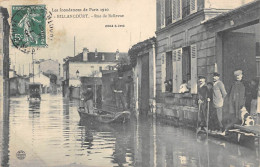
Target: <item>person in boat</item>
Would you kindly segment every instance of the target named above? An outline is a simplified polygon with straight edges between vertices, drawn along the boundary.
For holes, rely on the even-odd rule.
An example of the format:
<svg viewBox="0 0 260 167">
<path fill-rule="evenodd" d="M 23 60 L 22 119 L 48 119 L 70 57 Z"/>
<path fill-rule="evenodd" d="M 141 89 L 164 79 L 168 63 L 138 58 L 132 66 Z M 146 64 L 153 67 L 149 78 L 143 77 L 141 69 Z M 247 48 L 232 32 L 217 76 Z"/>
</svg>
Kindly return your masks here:
<svg viewBox="0 0 260 167">
<path fill-rule="evenodd" d="M 199 76 L 199 80 L 198 95 L 198 102 L 200 110 L 198 113 L 199 115 L 199 124 L 201 129 L 205 129 L 207 118 L 207 102 L 209 98 L 209 94 L 208 89 L 206 83 L 206 78 L 203 76 Z"/>
<path fill-rule="evenodd" d="M 242 70 L 235 70 L 234 73 L 235 80 L 232 86 L 231 87 L 229 97 L 229 122 L 225 129 L 227 129 L 231 128 L 234 124 L 241 124 L 241 110 L 244 106 L 245 108 L 245 87 L 243 83 L 242 82 L 243 75 Z"/>
<path fill-rule="evenodd" d="M 218 123 L 219 130 L 224 131 L 224 127 L 222 123 L 223 117 L 223 110 L 224 98 L 226 97 L 227 93 L 224 85 L 222 81 L 220 81 L 220 74 L 216 72 L 214 72 L 213 75 L 213 110 L 215 110 L 217 115 Z"/>
<path fill-rule="evenodd" d="M 86 90 L 85 88 L 84 91 L 82 94 L 84 101 L 85 112 L 92 114 L 94 114 L 93 101 L 93 93 L 91 85 L 88 85 Z"/>
<path fill-rule="evenodd" d="M 121 104 L 124 111 L 126 110 L 125 99 L 124 93 L 124 89 L 125 83 L 123 79 L 123 74 L 121 73 L 119 73 L 118 77 L 115 81 L 115 86 L 114 84 L 115 88 L 114 91 L 116 100 L 116 104 L 118 111 L 121 108 L 120 105 Z"/>
</svg>

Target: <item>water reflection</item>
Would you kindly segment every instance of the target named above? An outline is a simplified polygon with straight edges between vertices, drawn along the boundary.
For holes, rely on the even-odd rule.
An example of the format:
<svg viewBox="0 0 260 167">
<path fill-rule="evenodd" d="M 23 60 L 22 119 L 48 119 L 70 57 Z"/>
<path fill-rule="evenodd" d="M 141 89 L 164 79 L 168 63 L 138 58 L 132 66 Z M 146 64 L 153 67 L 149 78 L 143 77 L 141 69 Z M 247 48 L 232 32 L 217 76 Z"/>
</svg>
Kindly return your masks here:
<svg viewBox="0 0 260 167">
<path fill-rule="evenodd" d="M 3 134 L 1 138 L 1 166 L 104 166 L 132 166 L 141 167 L 164 166 L 168 167 L 173 166 L 230 166 L 259 166 L 259 148 L 250 149 L 246 147 L 213 138 L 197 138 L 193 131 L 183 128 L 176 128 L 159 122 L 151 118 L 143 117 L 133 118 L 129 124 L 123 126 L 119 125 L 114 125 L 90 124 L 81 122 L 77 112 L 78 101 L 73 101 L 57 96 L 43 95 L 41 102 L 32 104 L 28 102 L 23 97 L 10 99 L 10 109 L 6 106 L 7 112 L 2 116 L 6 121 L 1 121 L 1 133 Z M 22 161 L 17 159 L 16 154 L 20 150 L 26 151 L 26 158 Z M 7 116 L 10 111 L 10 117 Z"/>
</svg>

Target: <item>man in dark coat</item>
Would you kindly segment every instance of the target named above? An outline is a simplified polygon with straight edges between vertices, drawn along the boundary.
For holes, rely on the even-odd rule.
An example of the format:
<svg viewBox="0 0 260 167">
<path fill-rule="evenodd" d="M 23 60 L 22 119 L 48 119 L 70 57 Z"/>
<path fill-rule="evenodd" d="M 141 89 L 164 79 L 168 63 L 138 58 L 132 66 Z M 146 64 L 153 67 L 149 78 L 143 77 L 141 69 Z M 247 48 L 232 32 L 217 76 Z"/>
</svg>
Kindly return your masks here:
<svg viewBox="0 0 260 167">
<path fill-rule="evenodd" d="M 92 88 L 89 84 L 87 87 L 87 90 L 84 90 L 83 94 L 82 92 L 82 95 L 84 99 L 85 112 L 92 114 L 94 113 L 93 102 L 93 93 Z"/>
<path fill-rule="evenodd" d="M 236 70 L 235 72 L 234 70 L 235 81 L 231 87 L 229 98 L 229 110 L 231 122 L 227 125 L 227 129 L 231 127 L 236 123 L 240 123 L 241 121 L 241 110 L 244 106 L 245 108 L 245 87 L 243 83 L 241 82 L 243 75 L 241 70 Z"/>
<path fill-rule="evenodd" d="M 125 83 L 122 77 L 123 76 L 120 72 L 119 74 L 119 76 L 115 81 L 115 87 L 114 91 L 116 99 L 116 105 L 119 112 L 120 110 L 120 102 L 124 111 L 125 109 L 126 111 L 125 98 L 124 93 L 125 87 Z"/>
<path fill-rule="evenodd" d="M 198 114 L 199 114 L 199 123 L 201 128 L 204 128 L 206 126 L 207 114 L 207 101 L 209 97 L 209 94 L 208 89 L 206 83 L 206 78 L 203 76 L 199 76 L 199 80 L 198 95 L 198 103 L 200 106 L 200 110 Z"/>
</svg>

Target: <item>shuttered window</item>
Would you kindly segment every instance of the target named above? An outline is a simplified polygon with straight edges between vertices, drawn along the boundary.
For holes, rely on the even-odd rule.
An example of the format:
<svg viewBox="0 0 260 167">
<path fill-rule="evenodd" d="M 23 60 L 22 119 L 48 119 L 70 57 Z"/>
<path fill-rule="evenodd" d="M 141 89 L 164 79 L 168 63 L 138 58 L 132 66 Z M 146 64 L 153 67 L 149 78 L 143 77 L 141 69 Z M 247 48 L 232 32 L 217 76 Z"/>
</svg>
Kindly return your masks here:
<svg viewBox="0 0 260 167">
<path fill-rule="evenodd" d="M 173 83 L 173 93 L 177 93 L 179 92 L 179 88 L 182 83 L 182 48 L 177 49 L 172 51 L 173 72 L 173 77 L 172 81 L 173 79 L 172 85 Z"/>
<path fill-rule="evenodd" d="M 164 28 L 165 26 L 165 0 L 160 0 L 161 4 L 161 28 Z"/>
<path fill-rule="evenodd" d="M 181 19 L 182 17 L 182 0 L 172 0 L 172 22 L 175 22 Z"/>
<path fill-rule="evenodd" d="M 197 12 L 197 0 L 190 0 L 190 14 Z"/>
<path fill-rule="evenodd" d="M 165 87 L 164 82 L 166 79 L 166 55 L 167 54 L 163 53 L 161 55 L 161 86 L 162 92 L 165 92 Z"/>
<path fill-rule="evenodd" d="M 191 92 L 192 94 L 196 94 L 197 92 L 197 49 L 196 44 L 192 45 L 191 44 L 190 50 L 191 48 L 190 54 L 191 52 Z"/>
</svg>

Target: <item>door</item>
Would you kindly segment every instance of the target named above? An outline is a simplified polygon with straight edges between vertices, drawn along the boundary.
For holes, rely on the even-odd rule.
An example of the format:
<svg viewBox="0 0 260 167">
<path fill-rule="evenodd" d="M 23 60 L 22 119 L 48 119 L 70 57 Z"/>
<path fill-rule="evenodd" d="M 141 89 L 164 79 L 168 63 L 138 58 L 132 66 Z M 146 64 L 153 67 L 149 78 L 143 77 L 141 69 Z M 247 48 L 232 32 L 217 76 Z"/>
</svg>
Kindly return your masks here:
<svg viewBox="0 0 260 167">
<path fill-rule="evenodd" d="M 256 47 L 255 34 L 251 33 L 232 32 L 228 32 L 224 34 L 223 39 L 223 81 L 225 85 L 227 91 L 229 92 L 231 86 L 234 81 L 234 76 L 233 72 L 238 69 L 241 69 L 243 72 L 243 79 L 244 81 L 248 81 L 256 77 Z"/>
<path fill-rule="evenodd" d="M 140 102 L 140 108 L 141 114 L 147 114 L 147 113 L 149 109 L 149 54 L 146 54 L 141 57 L 142 66 L 141 64 L 141 83 L 140 98 L 139 96 Z"/>
</svg>

